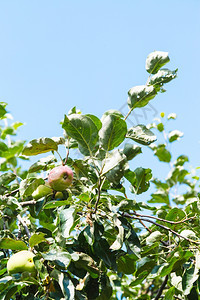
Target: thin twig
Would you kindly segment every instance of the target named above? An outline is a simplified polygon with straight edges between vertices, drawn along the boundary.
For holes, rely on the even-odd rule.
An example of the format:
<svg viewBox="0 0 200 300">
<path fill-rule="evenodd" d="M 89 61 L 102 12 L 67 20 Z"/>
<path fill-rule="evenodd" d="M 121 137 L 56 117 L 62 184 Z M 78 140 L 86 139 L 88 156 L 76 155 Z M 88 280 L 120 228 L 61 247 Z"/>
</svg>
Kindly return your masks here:
<svg viewBox="0 0 200 300">
<path fill-rule="evenodd" d="M 145 217 L 155 219 L 159 221 L 160 221 L 172 224 L 178 224 L 183 223 L 189 220 L 196 218 L 195 216 L 188 218 L 185 219 L 180 221 L 174 222 L 176 221 L 171 221 L 157 217 L 153 216 L 145 215 L 137 214 L 139 213 L 134 212 L 134 215 L 141 217 Z"/>
<path fill-rule="evenodd" d="M 28 238 L 29 240 L 31 236 L 31 235 L 29 230 L 27 226 L 25 221 L 24 221 L 20 215 L 17 216 L 19 222 L 21 223 L 25 230 L 26 234 Z"/>
<path fill-rule="evenodd" d="M 69 136 L 67 139 L 67 152 L 66 157 L 64 161 L 64 165 L 66 165 L 68 159 L 69 153 Z"/>
<path fill-rule="evenodd" d="M 195 241 L 181 235 L 175 231 L 168 227 L 157 223 L 151 220 L 140 217 L 134 216 L 127 213 L 123 213 L 123 216 L 134 219 L 140 220 L 154 224 L 154 225 L 171 232 L 175 235 L 179 237 L 180 238 L 184 239 L 191 243 L 193 243 L 199 245 L 200 245 L 200 242 Z"/>
<path fill-rule="evenodd" d="M 167 283 L 168 279 L 168 275 L 167 274 L 161 286 L 160 285 L 160 289 L 159 289 L 157 294 L 155 298 L 154 299 L 154 300 L 158 300 L 162 294 L 163 291 Z"/>
<path fill-rule="evenodd" d="M 146 226 L 142 220 L 139 220 L 139 221 L 145 229 L 151 233 L 153 232 L 151 229 Z"/>
<path fill-rule="evenodd" d="M 126 120 L 131 113 L 133 109 L 132 107 L 127 114 L 124 119 L 125 122 Z"/>
<path fill-rule="evenodd" d="M 18 189 L 16 189 L 4 195 L 4 197 L 6 197 L 10 196 L 19 191 L 19 187 Z"/>
<path fill-rule="evenodd" d="M 35 200 L 31 200 L 29 201 L 19 202 L 21 206 L 35 205 L 37 201 Z"/>
<path fill-rule="evenodd" d="M 98 187 L 98 191 L 97 200 L 95 204 L 94 213 L 95 214 L 97 210 L 98 204 L 100 200 L 101 186 L 101 177 L 99 177 Z"/>
</svg>

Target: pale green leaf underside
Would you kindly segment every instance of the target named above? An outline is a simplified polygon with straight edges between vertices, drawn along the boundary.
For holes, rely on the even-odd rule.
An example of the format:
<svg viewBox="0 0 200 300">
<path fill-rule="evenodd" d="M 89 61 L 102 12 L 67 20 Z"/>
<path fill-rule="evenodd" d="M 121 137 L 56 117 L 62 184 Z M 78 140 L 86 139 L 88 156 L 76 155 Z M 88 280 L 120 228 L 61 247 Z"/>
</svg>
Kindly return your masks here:
<svg viewBox="0 0 200 300">
<path fill-rule="evenodd" d="M 148 129 L 145 125 L 139 124 L 138 125 L 133 127 L 129 129 L 127 134 L 126 137 L 127 138 L 129 138 L 143 145 L 149 145 L 155 141 L 156 141 L 156 137 L 152 131 Z"/>
<path fill-rule="evenodd" d="M 99 133 L 100 139 L 100 145 L 107 151 L 109 151 L 120 145 L 123 141 L 125 137 L 127 130 L 127 126 L 125 121 L 119 116 L 115 114 L 109 114 L 111 115 L 103 116 L 103 124 L 101 129 Z"/>
<path fill-rule="evenodd" d="M 30 156 L 36 155 L 44 153 L 51 151 L 57 151 L 58 147 L 56 142 L 50 138 L 42 137 L 43 138 L 35 139 L 33 140 L 28 143 L 24 148 L 22 152 L 23 155 Z"/>
</svg>

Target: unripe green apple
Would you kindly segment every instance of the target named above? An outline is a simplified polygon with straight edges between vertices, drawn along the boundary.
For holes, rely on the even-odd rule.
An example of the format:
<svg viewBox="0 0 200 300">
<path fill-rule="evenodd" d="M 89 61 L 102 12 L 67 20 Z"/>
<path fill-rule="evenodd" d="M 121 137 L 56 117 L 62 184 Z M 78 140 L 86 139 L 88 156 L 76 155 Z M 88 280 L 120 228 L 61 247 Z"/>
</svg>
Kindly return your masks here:
<svg viewBox="0 0 200 300">
<path fill-rule="evenodd" d="M 52 193 L 52 189 L 49 186 L 45 185 L 39 185 L 36 190 L 32 193 L 32 197 L 36 200 L 37 200 L 48 195 Z"/>
<path fill-rule="evenodd" d="M 26 271 L 27 272 L 31 273 L 31 276 L 35 277 L 37 273 L 36 270 L 33 259 L 34 255 L 31 251 L 25 250 L 23 250 L 16 253 L 11 256 L 7 263 L 7 269 L 9 274 L 21 273 Z"/>
<path fill-rule="evenodd" d="M 63 193 L 61 192 L 56 192 L 55 197 L 55 199 L 63 199 Z"/>
<path fill-rule="evenodd" d="M 67 166 L 60 166 L 53 168 L 50 172 L 48 178 L 48 183 L 51 188 L 56 191 L 62 191 L 66 190 L 66 188 L 70 186 L 72 182 L 73 178 L 73 171 Z"/>
</svg>

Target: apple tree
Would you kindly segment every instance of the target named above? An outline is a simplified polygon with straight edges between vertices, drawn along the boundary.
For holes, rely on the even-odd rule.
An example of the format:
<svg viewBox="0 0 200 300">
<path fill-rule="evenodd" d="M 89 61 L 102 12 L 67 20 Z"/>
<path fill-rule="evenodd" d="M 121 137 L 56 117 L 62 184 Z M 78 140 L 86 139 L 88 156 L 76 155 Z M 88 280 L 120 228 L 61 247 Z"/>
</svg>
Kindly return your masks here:
<svg viewBox="0 0 200 300">
<path fill-rule="evenodd" d="M 119 110 L 113 109 L 105 112 L 101 118 L 89 113 L 84 115 L 74 106 L 61 122 L 63 137 L 44 137 L 35 139 L 28 142 L 15 140 L 18 128 L 22 123 L 12 122 L 6 103 L 0 102 L 1 125 L 0 130 L 0 205 L 1 209 L 0 222 L 0 300 L 13 299 L 68 299 L 73 300 L 142 299 L 200 299 L 200 285 L 199 274 L 200 264 L 199 241 L 200 229 L 199 218 L 200 204 L 198 196 L 199 184 L 198 169 L 187 170 L 188 156 L 182 154 L 175 158 L 172 154 L 171 147 L 183 135 L 179 130 L 168 131 L 168 122 L 172 122 L 177 116 L 173 113 L 167 116 L 163 113 L 150 124 L 137 124 L 130 127 L 128 121 L 132 111 L 142 109 L 160 93 L 166 92 L 164 87 L 177 76 L 177 70 L 172 71 L 164 67 L 169 61 L 168 52 L 154 51 L 148 55 L 146 61 L 147 81 L 145 85 L 135 86 L 128 91 L 127 112 L 125 116 Z M 134 162 L 135 157 L 142 154 L 143 147 L 148 147 L 153 158 L 163 164 L 168 164 L 170 168 L 165 180 L 154 177 L 151 169 L 138 165 Z M 25 159 L 29 166 L 27 170 L 23 167 Z"/>
</svg>

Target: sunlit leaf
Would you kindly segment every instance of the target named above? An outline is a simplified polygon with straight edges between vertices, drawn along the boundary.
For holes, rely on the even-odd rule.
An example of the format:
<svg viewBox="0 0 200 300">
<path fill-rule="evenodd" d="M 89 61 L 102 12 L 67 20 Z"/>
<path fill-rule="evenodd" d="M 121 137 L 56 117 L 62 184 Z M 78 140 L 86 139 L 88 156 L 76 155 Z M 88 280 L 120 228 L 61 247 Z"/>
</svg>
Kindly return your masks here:
<svg viewBox="0 0 200 300">
<path fill-rule="evenodd" d="M 30 237 L 29 242 L 30 247 L 35 247 L 33 246 L 37 245 L 42 242 L 46 241 L 45 237 L 43 236 L 46 234 L 42 233 L 36 233 L 34 234 Z"/>
<path fill-rule="evenodd" d="M 107 151 L 109 151 L 113 149 L 121 144 L 125 138 L 125 137 L 127 130 L 127 126 L 125 121 L 119 116 L 115 114 L 110 114 L 106 116 L 103 116 L 102 123 L 102 127 L 100 131 L 99 130 L 100 142 L 101 146 Z"/>
<path fill-rule="evenodd" d="M 19 250 L 27 250 L 28 248 L 27 246 L 23 241 L 11 239 L 12 238 L 2 238 L 0 241 L 0 248 L 4 249 Z"/>
<path fill-rule="evenodd" d="M 74 140 L 78 142 L 80 152 L 85 155 L 89 155 L 93 153 L 96 150 L 95 147 L 98 141 L 98 132 L 101 126 L 101 122 L 100 121 L 96 116 L 88 115 L 73 114 L 68 117 L 66 115 L 62 126 L 66 132 L 68 136 L 74 139 Z"/>
<path fill-rule="evenodd" d="M 171 71 L 168 69 L 160 69 L 156 74 L 151 77 L 149 83 L 147 84 L 153 85 L 156 89 L 158 92 L 163 85 L 164 84 L 169 82 L 175 78 L 176 78 L 177 74 L 177 70 Z"/>
<path fill-rule="evenodd" d="M 52 139 L 43 137 L 44 138 L 35 139 L 29 142 L 24 148 L 22 152 L 23 155 L 29 156 L 36 155 L 44 153 L 51 151 L 57 151 L 58 147 L 56 142 L 53 140 Z"/>
<path fill-rule="evenodd" d="M 153 99 L 156 95 L 157 94 L 156 90 L 153 86 L 139 85 L 141 86 L 136 86 L 132 88 L 128 91 L 128 100 L 127 100 L 129 108 L 132 109 L 136 108 L 137 107 L 142 107 L 147 105 L 149 101 Z"/>
<path fill-rule="evenodd" d="M 29 173 L 32 173 L 37 172 L 41 170 L 46 170 L 49 164 L 54 163 L 52 162 L 56 162 L 56 160 L 55 156 L 52 155 L 42 158 L 32 165 L 31 165 L 29 169 Z"/>
<path fill-rule="evenodd" d="M 168 134 L 168 138 L 170 143 L 181 138 L 183 136 L 183 132 L 182 132 L 178 130 L 174 130 L 172 131 Z"/>
<path fill-rule="evenodd" d="M 125 155 L 121 152 L 123 151 L 115 150 L 103 161 L 104 168 L 103 169 L 103 175 L 105 175 L 108 180 L 114 183 L 118 184 L 120 180 L 123 176 L 126 168 L 127 168 L 127 159 L 126 155 Z"/>
<path fill-rule="evenodd" d="M 71 207 L 65 209 L 61 211 L 59 216 L 60 218 L 60 227 L 62 235 L 64 238 L 68 238 L 70 236 L 71 228 L 73 227 L 75 214 L 75 208 L 71 206 Z"/>
<path fill-rule="evenodd" d="M 146 69 L 148 73 L 153 74 L 157 73 L 160 68 L 170 61 L 168 54 L 168 52 L 159 51 L 155 51 L 151 53 L 150 53 L 147 58 L 146 61 Z"/>
<path fill-rule="evenodd" d="M 131 160 L 139 154 L 142 153 L 141 147 L 134 144 L 132 144 L 126 143 L 124 147 L 123 152 L 126 156 L 127 158 L 127 160 Z"/>
<path fill-rule="evenodd" d="M 129 129 L 127 133 L 126 138 L 129 138 L 141 144 L 145 145 L 149 145 L 155 141 L 156 141 L 157 138 L 156 137 L 151 130 L 147 129 L 148 128 L 144 125 L 140 124 L 138 125 L 133 127 Z"/>
</svg>

